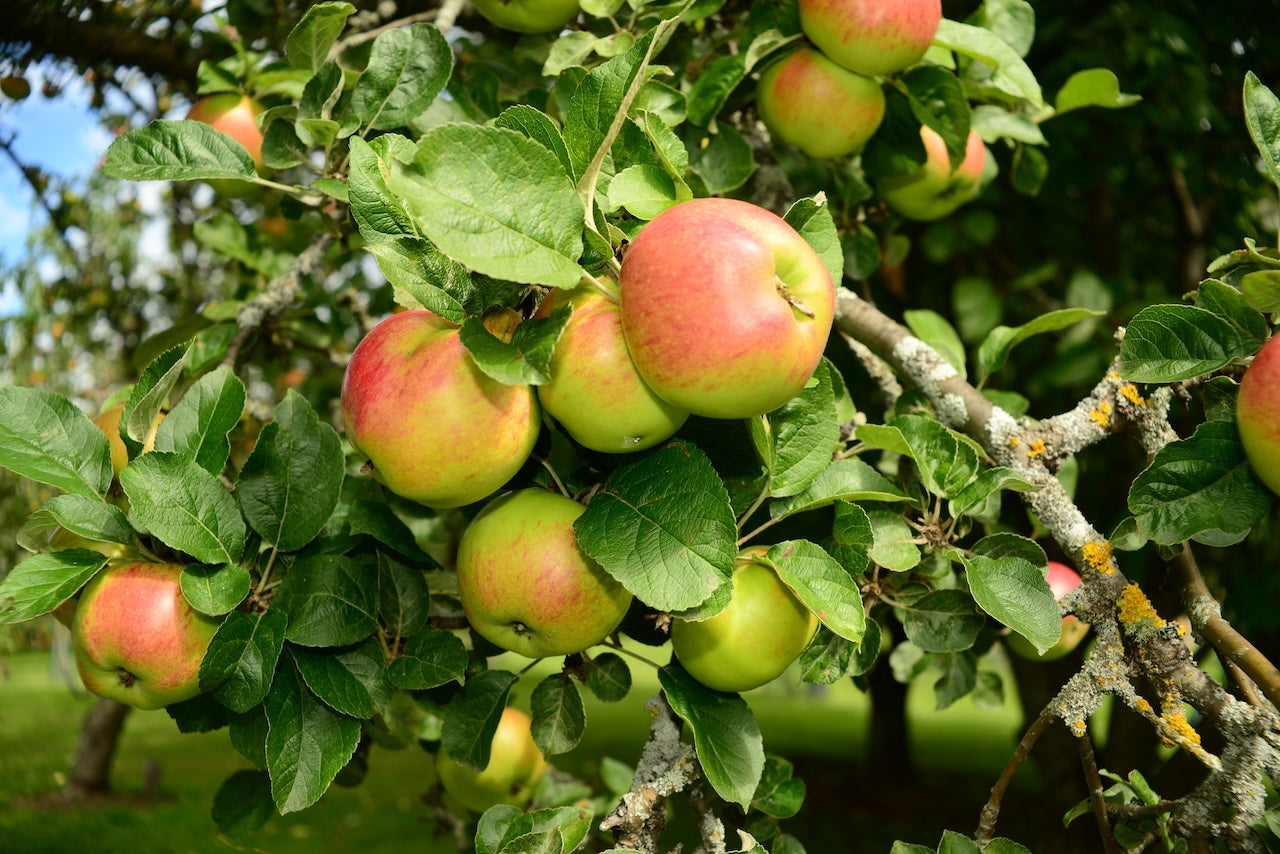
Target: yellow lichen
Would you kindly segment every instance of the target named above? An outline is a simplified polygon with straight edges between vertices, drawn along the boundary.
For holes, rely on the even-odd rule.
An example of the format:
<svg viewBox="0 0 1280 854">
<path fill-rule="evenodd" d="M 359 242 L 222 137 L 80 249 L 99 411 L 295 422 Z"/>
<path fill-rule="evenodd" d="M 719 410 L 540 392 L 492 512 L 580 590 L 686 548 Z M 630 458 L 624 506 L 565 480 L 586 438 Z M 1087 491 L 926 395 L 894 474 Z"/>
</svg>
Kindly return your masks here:
<svg viewBox="0 0 1280 854">
<path fill-rule="evenodd" d="M 1146 406 L 1147 402 L 1139 393 L 1136 386 L 1131 383 L 1123 385 L 1119 390 L 1120 394 L 1136 406 Z"/>
<path fill-rule="evenodd" d="M 1110 403 L 1103 401 L 1096 408 L 1091 410 L 1089 414 L 1090 419 L 1100 428 L 1106 428 L 1110 423 L 1110 415 L 1113 409 Z"/>
<path fill-rule="evenodd" d="M 1144 712 L 1151 711 L 1152 708 L 1150 703 L 1144 698 L 1140 697 L 1135 700 L 1135 705 L 1138 710 Z"/>
<path fill-rule="evenodd" d="M 1044 453 L 1046 449 L 1046 444 L 1044 440 L 1038 439 L 1030 444 L 1030 446 L 1026 453 L 1028 458 L 1034 458 Z"/>
<path fill-rule="evenodd" d="M 1020 443 L 1020 438 L 1016 436 L 1011 436 L 1008 440 L 1008 446 L 1011 448 L 1016 448 Z"/>
<path fill-rule="evenodd" d="M 1149 621 L 1153 628 L 1165 627 L 1166 623 L 1157 613 L 1149 600 L 1136 583 L 1130 583 L 1123 589 L 1118 602 L 1118 618 L 1124 625 L 1132 625 L 1145 621 Z"/>
<path fill-rule="evenodd" d="M 1181 710 L 1165 711 L 1162 717 L 1162 721 L 1169 731 L 1169 735 L 1164 738 L 1165 743 L 1170 746 L 1180 744 L 1186 746 L 1199 746 L 1201 742 L 1199 734 L 1191 725 Z"/>
<path fill-rule="evenodd" d="M 1082 548 L 1082 558 L 1090 567 L 1104 574 L 1110 574 L 1115 571 L 1110 562 L 1113 551 L 1111 543 L 1105 540 L 1086 543 Z"/>
</svg>

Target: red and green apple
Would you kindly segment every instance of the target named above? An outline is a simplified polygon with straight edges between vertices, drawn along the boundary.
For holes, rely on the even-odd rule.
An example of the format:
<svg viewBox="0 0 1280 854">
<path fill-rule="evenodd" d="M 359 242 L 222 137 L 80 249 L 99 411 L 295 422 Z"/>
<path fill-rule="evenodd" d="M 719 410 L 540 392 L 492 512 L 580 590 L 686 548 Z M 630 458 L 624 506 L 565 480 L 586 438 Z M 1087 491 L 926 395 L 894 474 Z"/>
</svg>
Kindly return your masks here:
<svg viewBox="0 0 1280 854">
<path fill-rule="evenodd" d="M 848 69 L 867 76 L 890 74 L 907 68 L 921 59 L 933 41 L 941 20 L 941 0 L 799 0 L 798 7 L 801 26 L 806 36 L 833 61 Z"/>
<path fill-rule="evenodd" d="M 1060 639 L 1041 656 L 1033 645 L 1021 635 L 1012 633 L 1006 638 L 1006 642 L 1011 651 L 1024 658 L 1042 661 L 1050 661 L 1062 658 L 1076 648 L 1089 630 L 1089 625 L 1081 621 L 1073 615 L 1068 615 L 1063 618 Z M 1049 560 L 1046 577 L 1055 599 L 1059 601 L 1079 586 L 1081 578 L 1075 570 L 1065 564 Z"/>
<path fill-rule="evenodd" d="M 963 160 L 953 167 L 946 145 L 940 136 L 930 128 L 922 125 L 919 132 L 926 151 L 926 162 L 912 173 L 882 177 L 877 183 L 877 191 L 891 209 L 907 218 L 924 221 L 935 220 L 948 215 L 978 194 L 981 185 L 987 154 L 986 146 L 976 131 L 969 131 Z"/>
<path fill-rule="evenodd" d="M 886 110 L 885 97 L 878 81 L 845 69 L 810 47 L 801 47 L 770 64 L 761 75 L 757 99 L 760 116 L 774 137 L 796 146 L 812 157 L 834 158 L 856 153 L 862 149 L 881 124 Z"/>
<path fill-rule="evenodd" d="M 541 33 L 560 30 L 574 19 L 579 13 L 579 0 L 472 0 L 478 12 L 497 27 L 523 33 Z"/>
<path fill-rule="evenodd" d="M 1274 492 L 1280 493 L 1280 342 L 1280 336 L 1272 336 L 1258 350 L 1240 382 L 1236 403 L 1236 422 L 1247 459 L 1260 480 Z"/>
<path fill-rule="evenodd" d="M 257 123 L 257 116 L 264 110 L 259 104 L 246 95 L 238 93 L 220 93 L 201 98 L 192 105 L 186 118 L 204 123 L 233 138 L 248 151 L 255 165 L 260 168 L 263 164 L 262 152 L 263 134 Z"/>
</svg>

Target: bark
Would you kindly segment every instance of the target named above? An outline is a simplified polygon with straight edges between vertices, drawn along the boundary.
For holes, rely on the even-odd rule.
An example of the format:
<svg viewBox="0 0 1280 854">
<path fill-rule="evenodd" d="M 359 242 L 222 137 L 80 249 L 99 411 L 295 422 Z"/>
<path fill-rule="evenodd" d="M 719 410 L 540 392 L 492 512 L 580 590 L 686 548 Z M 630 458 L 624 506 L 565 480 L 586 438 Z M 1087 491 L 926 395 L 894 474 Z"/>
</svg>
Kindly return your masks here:
<svg viewBox="0 0 1280 854">
<path fill-rule="evenodd" d="M 130 706 L 112 700 L 100 699 L 91 708 L 86 717 L 80 733 L 75 756 L 73 760 L 64 794 L 68 800 L 75 801 L 82 800 L 109 792 L 111 787 L 110 777 L 111 765 Z"/>
</svg>

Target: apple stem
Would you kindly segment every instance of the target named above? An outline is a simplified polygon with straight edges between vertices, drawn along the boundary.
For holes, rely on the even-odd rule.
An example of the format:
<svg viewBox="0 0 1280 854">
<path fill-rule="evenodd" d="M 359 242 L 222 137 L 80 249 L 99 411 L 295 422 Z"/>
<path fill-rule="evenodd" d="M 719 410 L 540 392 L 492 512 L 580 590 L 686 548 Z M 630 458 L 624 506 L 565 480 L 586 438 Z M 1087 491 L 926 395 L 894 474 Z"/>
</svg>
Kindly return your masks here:
<svg viewBox="0 0 1280 854">
<path fill-rule="evenodd" d="M 616 651 L 649 665 L 656 670 L 661 669 L 661 666 L 648 658 L 637 653 L 614 641 L 605 641 L 603 645 Z"/>
<path fill-rule="evenodd" d="M 544 457 L 535 457 L 537 460 L 548 472 L 559 492 L 566 497 L 573 498 L 549 461 Z"/>
<path fill-rule="evenodd" d="M 618 294 L 613 290 L 608 287 L 597 277 L 584 272 L 583 278 L 593 286 L 598 291 L 614 302 L 618 302 Z"/>
<path fill-rule="evenodd" d="M 749 508 L 741 514 L 736 523 L 736 528 L 740 532 L 747 521 L 759 508 L 770 495 L 770 490 L 769 485 L 767 481 L 764 487 L 757 496 Z M 767 416 L 759 416 L 763 419 Z"/>
<path fill-rule="evenodd" d="M 737 545 L 740 548 L 761 533 L 774 525 L 779 520 L 775 519 L 771 519 L 766 521 L 750 532 L 738 538 Z"/>
<path fill-rule="evenodd" d="M 780 277 L 775 274 L 776 289 L 780 296 L 798 312 L 812 319 L 816 317 L 816 313 L 802 301 L 790 293 L 786 284 Z"/>
</svg>

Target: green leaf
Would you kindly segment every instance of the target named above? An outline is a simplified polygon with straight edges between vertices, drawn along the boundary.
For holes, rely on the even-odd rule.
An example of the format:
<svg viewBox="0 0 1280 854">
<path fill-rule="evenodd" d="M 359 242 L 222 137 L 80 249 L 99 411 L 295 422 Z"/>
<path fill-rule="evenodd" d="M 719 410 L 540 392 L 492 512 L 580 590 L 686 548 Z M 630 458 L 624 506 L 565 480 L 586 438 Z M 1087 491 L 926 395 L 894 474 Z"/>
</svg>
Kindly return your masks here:
<svg viewBox="0 0 1280 854">
<path fill-rule="evenodd" d="M 1170 304 L 1149 306 L 1139 311 L 1127 326 L 1119 355 L 1119 372 L 1124 378 L 1135 382 L 1166 383 L 1193 378 L 1221 368 L 1234 359 L 1249 355 L 1251 350 L 1232 324 L 1210 311 L 1195 306 Z"/>
<path fill-rule="evenodd" d="M 101 170 L 109 177 L 135 181 L 233 179 L 252 181 L 256 176 L 253 160 L 248 151 L 236 140 L 202 122 L 191 120 L 161 120 L 152 122 L 144 127 L 125 132 L 109 144 Z"/>
<path fill-rule="evenodd" d="M 972 512 L 980 514 L 990 496 L 1001 490 L 1010 489 L 1021 492 L 1028 492 L 1038 487 L 1014 470 L 1006 467 L 982 468 L 978 475 L 965 486 L 953 495 L 951 502 L 952 514 L 958 517 Z"/>
<path fill-rule="evenodd" d="M 445 630 L 428 628 L 412 637 L 401 655 L 391 662 L 388 669 L 388 675 L 393 684 L 406 690 L 424 690 L 444 685 L 451 681 L 463 684 L 468 661 L 467 652 L 460 638 L 453 633 Z"/>
<path fill-rule="evenodd" d="M 121 437 L 133 456 L 143 448 L 157 417 L 167 406 L 170 393 L 182 375 L 184 369 L 185 355 L 188 348 L 185 335 L 182 342 L 158 354 L 146 364 L 136 384 L 132 387 L 121 416 L 119 429 Z"/>
<path fill-rule="evenodd" d="M 495 126 L 514 130 L 539 143 L 555 154 L 567 174 L 571 174 L 572 168 L 568 150 L 558 125 L 546 114 L 528 104 L 516 104 L 504 110 L 494 121 Z"/>
<path fill-rule="evenodd" d="M 676 663 L 659 668 L 657 676 L 672 710 L 692 729 L 695 751 L 708 781 L 719 796 L 727 801 L 748 807 L 763 775 L 764 763 L 763 745 L 758 723 L 746 702 L 738 695 L 714 691 L 702 685 Z"/>
<path fill-rule="evenodd" d="M 1245 77 L 1243 91 L 1246 125 L 1272 182 L 1280 186 L 1280 100 L 1270 88 L 1263 84 L 1253 72 L 1249 70 Z"/>
<path fill-rule="evenodd" d="M 935 702 L 935 710 L 942 711 L 973 691 L 977 683 L 977 660 L 972 651 L 967 650 L 962 652 L 934 656 L 934 662 L 943 672 L 934 684 Z"/>
<path fill-rule="evenodd" d="M 1026 115 L 1010 111 L 994 105 L 981 105 L 973 108 L 971 119 L 971 128 L 977 131 L 984 140 L 990 142 L 1000 138 L 1006 138 L 1031 145 L 1046 146 L 1048 142 L 1038 124 Z M 964 318 L 958 317 L 962 324 Z"/>
<path fill-rule="evenodd" d="M 107 438 L 90 419 L 65 397 L 43 390 L 10 386 L 0 389 L 0 465 L 19 475 L 87 498 L 96 499 L 105 494 L 111 483 L 113 474 Z"/>
<path fill-rule="evenodd" d="M 550 364 L 552 353 L 571 316 L 572 308 L 566 304 L 555 310 L 549 317 L 528 319 L 518 324 L 509 342 L 502 341 L 489 331 L 480 317 L 471 317 L 463 322 L 459 331 L 461 342 L 482 372 L 499 382 L 509 385 L 541 385 L 550 382 Z"/>
<path fill-rule="evenodd" d="M 943 316 L 934 311 L 927 310 L 908 310 L 903 313 L 904 320 L 914 335 L 935 350 L 948 361 L 962 378 L 966 373 L 966 355 L 963 343 L 958 333 Z"/>
<path fill-rule="evenodd" d="M 231 494 L 217 477 L 199 466 L 193 459 L 176 453 L 153 451 L 130 462 L 120 474 L 120 482 L 130 502 L 130 513 L 135 525 L 155 536 L 170 547 L 186 553 L 203 564 L 238 563 L 244 548 L 247 531 L 239 509 Z"/>
<path fill-rule="evenodd" d="M 823 627 L 820 627 L 814 639 L 802 652 L 798 660 L 801 677 L 804 682 L 817 685 L 829 685 L 844 677 L 848 673 L 853 654 L 857 646 Z M 875 625 L 873 620 L 867 626 Z"/>
<path fill-rule="evenodd" d="M 615 471 L 573 525 L 580 547 L 640 600 L 660 610 L 681 610 L 699 605 L 730 576 L 737 550 L 735 521 L 725 487 L 704 453 L 689 443 L 673 442 Z"/>
<path fill-rule="evenodd" d="M 1042 654 L 1058 641 L 1062 628 L 1060 611 L 1042 570 L 1035 565 L 1019 557 L 994 558 L 978 555 L 963 559 L 970 590 L 976 603 L 986 613 L 1023 636 Z"/>
<path fill-rule="evenodd" d="M 808 488 L 830 463 L 840 443 L 832 378 L 835 368 L 824 358 L 819 363 L 810 382 L 794 397 L 780 408 L 753 422 L 764 426 L 767 431 L 766 443 L 770 446 L 765 464 L 770 471 L 770 495 L 774 498 L 782 498 L 798 494 Z"/>
<path fill-rule="evenodd" d="M 514 282 L 572 288 L 584 274 L 576 259 L 582 254 L 583 203 L 556 156 L 544 146 L 513 130 L 452 123 L 431 129 L 420 139 L 415 159 L 407 165 L 393 160 L 388 187 L 403 199 L 419 228 L 437 247 L 472 270 Z"/>
<path fill-rule="evenodd" d="M 921 558 L 920 547 L 915 543 L 916 533 L 899 514 L 883 508 L 872 508 L 864 511 L 871 529 L 873 544 L 868 553 L 869 558 L 877 565 L 894 572 L 904 572 L 914 568 L 920 564 Z"/>
<path fill-rule="evenodd" d="M 819 546 L 806 539 L 780 542 L 771 548 L 765 557 L 782 580 L 829 630 L 855 644 L 860 642 L 866 629 L 865 609 L 858 586 L 852 577 L 828 554 Z"/>
<path fill-rule="evenodd" d="M 818 254 L 831 277 L 833 283 L 838 287 L 843 277 L 844 254 L 829 205 L 823 197 L 815 198 L 803 198 L 794 203 L 784 215 L 784 220 L 795 229 Z"/>
<path fill-rule="evenodd" d="M 1270 270 L 1257 270 L 1245 274 L 1240 281 L 1241 292 L 1248 306 L 1258 311 L 1271 313 L 1280 312 L 1280 271 Z"/>
<path fill-rule="evenodd" d="M 1141 96 L 1121 93 L 1119 81 L 1114 72 L 1105 68 L 1093 68 L 1076 72 L 1066 81 L 1058 92 L 1055 105 L 1056 115 L 1060 115 L 1069 111 L 1083 107 L 1121 108 L 1129 106 L 1141 100 Z"/>
<path fill-rule="evenodd" d="M 493 738 L 505 707 L 508 694 L 518 677 L 510 672 L 498 670 L 487 670 L 470 677 L 449 704 L 443 726 L 441 741 L 443 748 L 448 756 L 463 765 L 478 771 L 487 767 L 490 757 Z"/>
<path fill-rule="evenodd" d="M 304 682 L 314 695 L 335 711 L 361 719 L 370 719 L 390 702 L 392 689 L 380 644 L 372 638 L 359 645 L 341 650 L 313 650 L 300 647 L 292 648 L 291 655 Z"/>
<path fill-rule="evenodd" d="M 933 43 L 989 65 L 995 71 L 988 83 L 1004 93 L 1027 100 L 1035 107 L 1044 106 L 1043 96 L 1039 85 L 1030 69 L 1014 49 L 999 37 L 987 29 L 943 18 L 940 23 Z"/>
<path fill-rule="evenodd" d="M 909 106 L 913 115 L 921 124 L 934 130 L 944 142 L 952 164 L 963 161 L 972 122 L 972 114 L 961 83 L 951 71 L 937 66 L 921 65 L 906 72 L 903 76 Z"/>
<path fill-rule="evenodd" d="M 1240 290 L 1224 282 L 1214 279 L 1203 280 L 1196 292 L 1196 305 L 1212 312 L 1223 318 L 1235 328 L 1240 336 L 1245 347 L 1251 349 L 1256 348 L 1268 337 L 1269 331 L 1268 323 L 1262 313 L 1250 304 Z"/>
<path fill-rule="evenodd" d="M 444 88 L 452 72 L 454 59 L 452 50 L 443 33 L 435 26 L 425 23 L 417 23 L 407 27 L 400 27 L 382 32 L 374 40 L 368 65 L 357 81 L 352 94 L 352 109 L 368 129 L 383 130 L 406 125 L 425 111 Z"/>
<path fill-rule="evenodd" d="M 981 449 L 970 439 L 946 427 L 932 418 L 918 415 L 902 415 L 883 425 L 863 425 L 858 428 L 857 437 L 871 448 L 885 449 L 908 456 L 915 461 L 923 484 L 930 493 L 943 497 L 953 497 L 976 477 L 980 468 Z"/>
<path fill-rule="evenodd" d="M 287 58 L 291 66 L 314 73 L 324 64 L 330 50 L 346 25 L 347 18 L 357 10 L 348 2 L 320 2 L 309 7 L 287 37 L 285 46 Z"/>
<path fill-rule="evenodd" d="M 47 554 L 34 555 L 14 566 L 0 583 L 0 624 L 19 623 L 46 614 L 71 597 L 100 570 L 106 565 L 107 557 L 95 551 L 84 549 L 71 549 Z"/>
<path fill-rule="evenodd" d="M 279 671 L 264 704 L 269 724 L 266 745 L 267 765 L 271 780 L 272 796 L 281 815 L 305 809 L 319 800 L 354 753 L 359 742 L 362 729 L 359 720 L 332 712 L 308 690 L 292 664 L 287 662 Z"/>
<path fill-rule="evenodd" d="M 700 177 L 709 195 L 725 195 L 744 185 L 757 168 L 751 146 L 739 132 L 727 124 L 720 124 L 714 133 L 704 137 L 703 142 L 691 154 L 690 166 L 694 174 Z"/>
<path fill-rule="evenodd" d="M 274 606 L 284 611 L 290 619 L 285 638 L 296 644 L 312 647 L 342 646 L 362 641 L 375 630 L 378 600 L 377 583 L 368 570 L 347 555 L 317 555 L 300 559 L 292 565 L 277 591 Z"/>
<path fill-rule="evenodd" d="M 385 501 L 360 499 L 353 502 L 347 521 L 351 535 L 369 535 L 404 558 L 428 568 L 436 568 L 434 560 L 418 546 L 412 531 Z"/>
<path fill-rule="evenodd" d="M 407 138 L 394 134 L 384 134 L 370 143 L 358 136 L 352 137 L 349 146 L 350 165 L 348 179 L 348 192 L 352 216 L 361 234 L 370 245 L 371 251 L 385 241 L 418 237 L 412 219 L 399 198 L 393 194 L 387 184 L 391 159 L 410 161 L 417 149 Z M 375 252 L 381 265 L 382 258 Z M 395 283 L 388 272 L 388 279 Z"/>
<path fill-rule="evenodd" d="M 200 668 L 200 686 L 203 691 L 212 691 L 215 699 L 234 712 L 245 713 L 262 703 L 270 690 L 277 664 L 283 649 L 287 618 L 283 611 L 272 608 L 260 614 L 234 610 L 225 617 L 211 641 Z"/>
<path fill-rule="evenodd" d="M 775 819 L 785 819 L 794 816 L 803 804 L 806 788 L 803 780 L 794 777 L 794 768 L 791 762 L 783 758 L 775 756 L 766 756 L 765 764 L 761 780 L 751 803 L 751 808 Z"/>
<path fill-rule="evenodd" d="M 566 33 L 557 39 L 552 45 L 542 68 L 542 74 L 547 77 L 557 77 L 567 69 L 582 65 L 592 53 L 599 38 L 589 31 L 577 30 Z"/>
<path fill-rule="evenodd" d="M 246 399 L 245 386 L 228 366 L 223 365 L 202 377 L 185 392 L 180 400 L 156 428 L 154 447 L 156 451 L 172 451 L 192 458 L 202 468 L 214 475 L 221 473 L 227 464 L 230 452 L 229 432 L 238 425 L 243 413 Z"/>
<path fill-rule="evenodd" d="M 271 795 L 269 775 L 261 770 L 243 769 L 235 772 L 222 783 L 215 794 L 211 813 L 211 817 L 220 832 L 232 839 L 242 838 L 259 830 L 276 813 Z"/>
<path fill-rule="evenodd" d="M 474 294 L 476 289 L 466 269 L 442 253 L 423 238 L 403 237 L 367 245 L 395 292 L 396 303 L 411 309 L 424 308 L 445 319 L 461 325 L 467 318 L 465 301 Z"/>
<path fill-rule="evenodd" d="M 238 564 L 224 564 L 219 566 L 193 565 L 184 567 L 180 576 L 180 584 L 185 600 L 197 611 L 212 616 L 225 614 L 239 606 L 249 594 L 252 584 L 248 571 Z"/>
<path fill-rule="evenodd" d="M 19 545 L 32 552 L 56 550 L 65 534 L 60 534 L 61 528 L 73 536 L 94 542 L 130 544 L 134 541 L 134 533 L 124 513 L 119 507 L 101 500 L 76 494 L 65 494 L 52 498 L 26 520 L 17 535 Z"/>
<path fill-rule="evenodd" d="M 569 806 L 536 810 L 528 813 L 516 812 L 504 812 L 495 817 L 502 830 L 499 841 L 491 850 L 495 854 L 568 854 L 578 849 L 590 831 L 594 815 L 591 809 L 585 807 Z M 478 833 L 477 854 L 484 854 L 480 850 Z"/>
<path fill-rule="evenodd" d="M 617 702 L 625 698 L 629 692 L 632 684 L 631 672 L 625 660 L 615 653 L 602 653 L 584 661 L 586 687 L 602 702 Z"/>
<path fill-rule="evenodd" d="M 945 653 L 964 651 L 972 647 L 984 623 L 983 615 L 975 609 L 973 600 L 964 592 L 951 589 L 940 589 L 928 593 L 904 611 L 903 628 L 908 639 L 926 652 Z"/>
<path fill-rule="evenodd" d="M 1272 496 L 1258 481 L 1244 453 L 1234 421 L 1208 421 L 1200 425 L 1192 436 L 1165 445 L 1130 486 L 1127 508 L 1136 516 L 1139 533 L 1159 545 L 1174 545 L 1188 539 L 1195 539 L 1214 545 L 1227 545 L 1241 540 L 1271 507 Z"/>
<path fill-rule="evenodd" d="M 647 164 L 637 164 L 625 168 L 610 181 L 607 194 L 608 210 L 613 211 L 624 208 L 637 219 L 649 220 L 678 202 L 675 181 L 660 167 Z"/>
<path fill-rule="evenodd" d="M 544 678 L 534 689 L 530 698 L 533 738 L 544 757 L 568 752 L 578 745 L 585 729 L 585 707 L 576 683 L 565 673 L 557 673 Z"/>
<path fill-rule="evenodd" d="M 1082 308 L 1069 308 L 1052 311 L 1018 327 L 996 326 L 981 343 L 978 354 L 978 376 L 980 383 L 1004 366 L 1013 348 L 1034 335 L 1063 330 L 1086 319 L 1101 315 L 1105 312 Z"/>
<path fill-rule="evenodd" d="M 430 591 L 422 568 L 407 566 L 379 552 L 378 567 L 379 595 L 379 621 L 390 635 L 402 638 L 411 637 L 425 627 L 430 614 Z"/>
<path fill-rule="evenodd" d="M 693 83 L 688 96 L 688 119 L 691 126 L 700 127 L 707 125 L 720 111 L 731 94 L 745 78 L 748 71 L 745 55 L 740 53 L 719 56 L 711 61 Z"/>
<path fill-rule="evenodd" d="M 340 440 L 332 427 L 322 422 L 304 397 L 291 388 L 275 411 L 273 421 L 264 426 L 249 457 L 242 468 L 235 490 L 250 526 L 268 542 L 285 551 L 297 550 L 316 537 L 334 512 L 341 491 L 345 462 Z"/>
<path fill-rule="evenodd" d="M 797 495 L 770 502 L 770 517 L 776 520 L 797 513 L 812 510 L 840 501 L 906 501 L 909 497 L 864 461 L 856 458 L 850 458 L 835 461 L 828 465 L 809 487 Z"/>
</svg>

